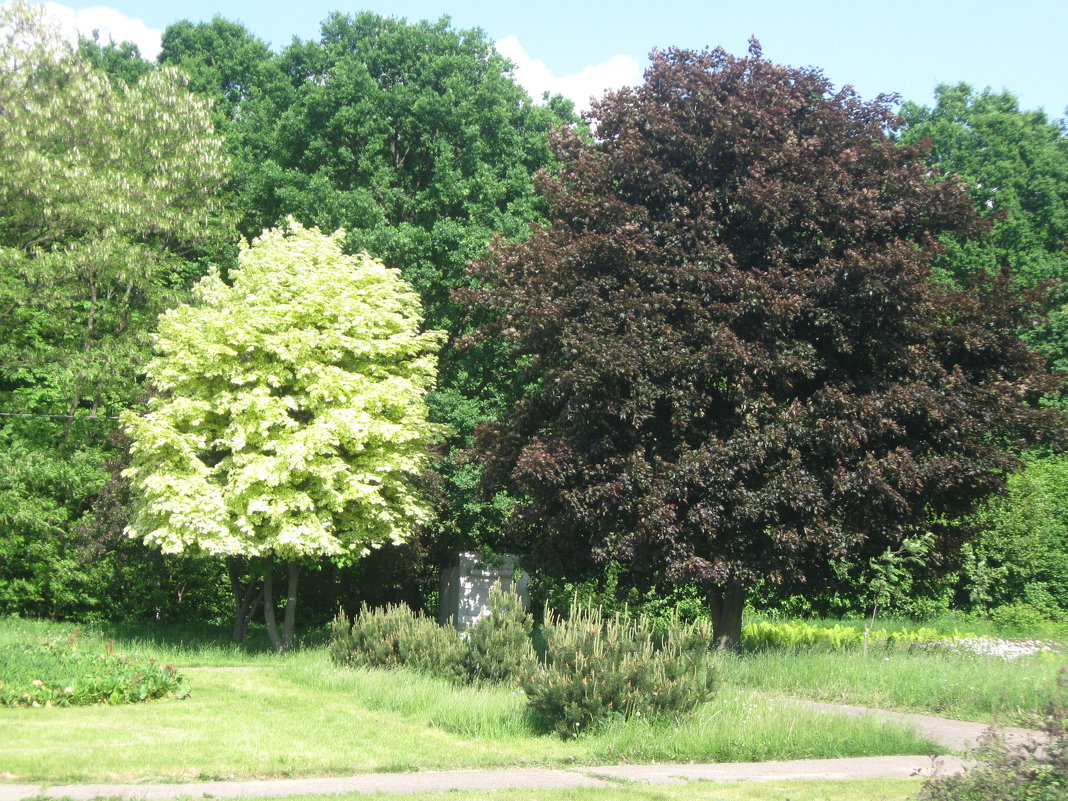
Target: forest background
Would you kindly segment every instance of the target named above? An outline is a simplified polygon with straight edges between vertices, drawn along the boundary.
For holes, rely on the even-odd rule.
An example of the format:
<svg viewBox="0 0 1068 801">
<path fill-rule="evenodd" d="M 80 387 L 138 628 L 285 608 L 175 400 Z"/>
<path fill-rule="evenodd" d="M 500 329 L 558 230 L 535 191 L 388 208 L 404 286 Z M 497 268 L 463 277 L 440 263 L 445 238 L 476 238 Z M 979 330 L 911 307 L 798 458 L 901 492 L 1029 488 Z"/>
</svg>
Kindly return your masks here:
<svg viewBox="0 0 1068 801">
<path fill-rule="evenodd" d="M 210 23 L 177 22 L 166 29 L 158 63 L 144 61 L 134 46 L 83 40 L 78 49 L 92 96 L 53 94 L 56 143 L 79 146 L 84 170 L 61 169 L 34 198 L 24 191 L 28 175 L 42 169 L 17 124 L 3 130 L 0 308 L 6 331 L 0 350 L 0 613 L 75 619 L 230 621 L 236 596 L 263 579 L 263 566 L 248 560 L 164 554 L 123 534 L 133 500 L 121 472 L 128 462 L 128 443 L 115 425 L 120 412 L 145 403 L 144 365 L 158 314 L 180 302 L 212 263 L 225 275 L 235 264 L 238 236 L 250 239 L 292 216 L 307 226 L 347 230 L 346 251 L 367 251 L 400 270 L 421 295 L 427 327 L 448 332 L 430 408 L 443 430 L 426 490 L 438 514 L 405 546 L 378 549 L 351 566 L 320 562 L 304 585 L 303 622 L 321 624 L 339 608 L 397 600 L 433 609 L 438 566 L 457 550 L 508 550 L 502 526 L 511 499 L 478 492 L 481 469 L 469 452 L 476 426 L 494 419 L 524 391 L 519 373 L 499 341 L 454 347 L 479 322 L 452 294 L 473 284 L 465 266 L 483 254 L 495 233 L 517 240 L 547 214 L 531 176 L 554 168 L 549 131 L 582 122 L 562 96 L 535 106 L 483 32 L 455 29 L 448 21 L 407 23 L 370 14 L 334 15 L 323 21 L 320 36 L 273 51 L 241 25 L 218 17 Z M 1068 142 L 1064 125 L 1020 106 L 1011 94 L 946 84 L 931 107 L 905 102 L 897 135 L 904 146 L 930 138 L 929 164 L 965 179 L 977 210 L 993 225 L 983 240 L 947 240 L 935 279 L 959 283 L 972 274 L 1010 268 L 1013 298 L 1042 286 L 1040 323 L 1018 334 L 1046 356 L 1052 369 L 1068 368 L 1068 297 L 1062 287 L 1068 268 Z M 753 607 L 792 613 L 860 614 L 877 605 L 916 616 L 956 609 L 1016 621 L 1065 618 L 1068 604 L 1068 459 L 1055 453 L 1029 452 L 1005 495 L 976 511 L 976 539 L 957 556 L 934 554 L 922 544 L 836 563 L 820 588 L 762 584 L 749 590 Z M 700 609 L 696 589 L 632 579 L 623 566 L 611 566 L 580 588 L 612 601 Z M 163 158 L 196 180 L 160 187 L 151 180 Z M 575 584 L 536 575 L 535 592 L 561 600 Z M 5 106 L 33 91 L 7 74 Z M 105 120 L 124 107 L 131 121 L 118 136 Z M 157 125 L 136 123 L 158 106 Z"/>
</svg>

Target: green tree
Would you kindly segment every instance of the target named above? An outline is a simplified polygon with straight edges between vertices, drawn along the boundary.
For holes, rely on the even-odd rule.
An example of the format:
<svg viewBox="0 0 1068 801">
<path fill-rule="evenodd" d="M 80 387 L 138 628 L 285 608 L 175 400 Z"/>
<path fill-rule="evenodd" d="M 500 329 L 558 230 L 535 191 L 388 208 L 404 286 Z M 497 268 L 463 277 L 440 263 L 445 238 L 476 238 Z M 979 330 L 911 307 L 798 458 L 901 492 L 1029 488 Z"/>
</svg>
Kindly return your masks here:
<svg viewBox="0 0 1068 801">
<path fill-rule="evenodd" d="M 160 394 L 149 401 L 147 414 L 125 414 L 124 423 L 134 440 L 132 466 L 126 472 L 141 495 L 128 531 L 167 552 L 199 551 L 218 556 L 242 555 L 266 560 L 264 615 L 276 651 L 292 646 L 299 564 L 324 558 L 351 562 L 383 543 L 398 543 L 430 515 L 410 485 L 424 468 L 431 427 L 426 418 L 425 395 L 435 378 L 439 331 L 422 332 L 419 298 L 397 273 L 366 255 L 344 256 L 341 247 L 344 231 L 329 237 L 291 221 L 288 229 L 269 230 L 241 253 L 232 286 L 211 274 L 196 284 L 193 305 L 183 305 L 162 315 L 148 374 Z M 270 562 L 276 559 L 288 565 L 289 583 L 283 632 L 277 632 Z"/>
<path fill-rule="evenodd" d="M 141 395 L 140 371 L 147 354 L 147 335 L 160 311 L 174 303 L 191 277 L 199 273 L 202 253 L 234 235 L 222 221 L 217 189 L 225 178 L 227 163 L 221 141 L 213 134 L 208 101 L 189 93 L 173 68 L 154 71 L 120 90 L 42 20 L 40 7 L 19 2 L 0 9 L 0 326 L 0 455 L 6 468 L 0 473 L 0 586 L 3 611 L 63 615 L 93 602 L 92 565 L 84 563 L 75 530 L 92 516 L 93 503 L 108 477 L 103 465 L 113 450 L 107 440 L 117 414 Z"/>
<path fill-rule="evenodd" d="M 1043 111 L 1022 111 L 1015 96 L 1008 92 L 976 91 L 965 83 L 937 86 L 935 104 L 932 108 L 905 102 L 900 113 L 905 123 L 900 136 L 904 144 L 930 140 L 930 149 L 925 161 L 945 174 L 964 178 L 977 209 L 994 224 L 983 238 L 970 238 L 949 234 L 945 239 L 946 252 L 936 261 L 936 269 L 944 276 L 958 281 L 976 272 L 996 273 L 1007 265 L 1019 287 L 1028 288 L 1050 278 L 1062 284 L 1050 301 L 1058 306 L 1068 299 L 1068 137 L 1062 124 L 1051 122 Z"/>
<path fill-rule="evenodd" d="M 559 573 L 593 570 L 615 560 L 638 572 L 658 571 L 675 583 L 697 582 L 707 593 L 718 641 L 738 643 L 745 589 L 759 579 L 814 578 L 833 557 L 872 558 L 931 531 L 934 551 L 955 549 L 974 504 L 1000 489 L 1017 459 L 1012 447 L 1062 430 L 1061 413 L 1032 405 L 1055 381 L 1014 333 L 1026 324 L 1026 312 L 994 278 L 967 290 L 929 279 L 941 236 L 978 230 L 975 212 L 959 181 L 931 181 L 919 146 L 898 146 L 886 133 L 896 119 L 884 98 L 866 104 L 848 89 L 835 92 L 819 71 L 789 69 L 764 60 L 755 42 L 748 57 L 676 50 L 655 54 L 643 86 L 610 94 L 592 109 L 598 124 L 592 143 L 568 132 L 557 141 L 560 174 L 540 181 L 554 223 L 521 242 L 500 242 L 472 269 L 486 287 L 469 296 L 496 316 L 483 332 L 507 337 L 527 371 L 526 395 L 498 424 L 483 427 L 478 444 L 493 478 L 511 487 L 520 500 L 510 521 L 515 540 L 542 568 Z"/>
<path fill-rule="evenodd" d="M 294 87 L 282 70 L 280 60 L 263 41 L 254 36 L 242 24 L 217 16 L 207 23 L 195 23 L 183 20 L 168 26 L 161 39 L 160 64 L 176 66 L 189 76 L 191 90 L 213 98 L 216 121 L 236 159 L 241 157 L 241 139 L 268 136 L 277 122 L 272 113 L 287 106 Z M 240 185 L 246 171 L 242 169 L 235 178 Z M 249 162 L 245 168 L 255 167 L 254 162 Z"/>
<path fill-rule="evenodd" d="M 129 42 L 116 43 L 110 40 L 102 45 L 96 32 L 92 38 L 80 37 L 77 49 L 77 54 L 96 69 L 108 75 L 112 81 L 118 80 L 127 85 L 134 85 L 145 75 L 153 70 L 154 65 L 143 58 L 136 44 Z"/>
<path fill-rule="evenodd" d="M 317 40 L 293 42 L 275 57 L 232 22 L 178 23 L 165 32 L 161 62 L 182 65 L 200 87 L 214 83 L 213 93 L 225 106 L 241 108 L 223 128 L 240 174 L 235 190 L 246 237 L 279 223 L 288 215 L 326 230 L 347 229 L 346 251 L 365 250 L 402 271 L 421 295 L 428 326 L 445 330 L 455 340 L 465 333 L 464 309 L 450 298 L 452 290 L 469 284 L 465 263 L 482 254 L 494 233 L 520 238 L 542 211 L 530 175 L 551 163 L 548 130 L 575 118 L 563 99 L 537 107 L 509 75 L 510 66 L 481 30 L 455 30 L 447 20 L 413 22 L 364 13 L 327 17 Z M 440 546 L 493 542 L 497 505 L 480 503 L 472 491 L 478 480 L 478 467 L 458 457 L 458 447 L 469 445 L 473 429 L 509 401 L 515 372 L 499 344 L 488 342 L 469 350 L 450 348 L 442 353 L 438 386 L 429 398 L 432 416 L 449 430 L 437 468 L 444 477 L 438 501 L 443 513 L 437 533 Z"/>
<path fill-rule="evenodd" d="M 1068 297 L 1068 135 L 1064 122 L 1051 121 L 1044 112 L 1023 110 L 1010 92 L 976 91 L 965 83 L 937 86 L 933 108 L 905 102 L 901 112 L 905 123 L 900 139 L 908 144 L 928 139 L 932 147 L 924 160 L 945 174 L 963 177 L 978 211 L 992 223 L 989 233 L 981 238 L 944 237 L 946 251 L 936 262 L 936 274 L 960 283 L 976 272 L 994 273 L 1007 266 L 1018 292 L 1046 282 L 1053 285 L 1043 301 L 1044 317 L 1018 332 L 1024 340 L 1046 355 L 1053 370 L 1068 370 L 1068 319 L 1064 305 Z M 1056 457 L 1047 470 L 1031 459 L 1024 475 L 1010 481 L 1011 494 L 978 519 L 988 528 L 976 548 L 983 563 L 1008 564 L 1018 559 L 1036 566 L 1041 560 L 1033 552 L 1039 541 L 1049 545 L 1048 564 L 1058 564 L 1060 549 L 1048 533 L 1056 529 L 1056 514 L 1041 526 L 1033 516 L 1036 509 L 1050 509 L 1022 488 L 1064 469 Z M 1046 582 L 1020 578 L 1029 568 L 1016 566 L 1013 580 L 1000 582 L 997 603 L 1024 602 Z M 1017 557 L 996 546 L 999 541 Z"/>
<path fill-rule="evenodd" d="M 981 601 L 989 608 L 1024 604 L 1033 608 L 1045 617 L 1061 618 L 1068 614 L 1068 600 L 1063 589 L 1068 585 L 1068 456 L 1061 454 L 1056 456 L 1032 457 L 1025 462 L 1023 469 L 1008 478 L 1008 493 L 986 505 L 979 514 L 982 532 L 974 546 L 973 559 L 977 575 L 963 575 L 969 586 L 979 580 L 987 585 Z"/>
</svg>

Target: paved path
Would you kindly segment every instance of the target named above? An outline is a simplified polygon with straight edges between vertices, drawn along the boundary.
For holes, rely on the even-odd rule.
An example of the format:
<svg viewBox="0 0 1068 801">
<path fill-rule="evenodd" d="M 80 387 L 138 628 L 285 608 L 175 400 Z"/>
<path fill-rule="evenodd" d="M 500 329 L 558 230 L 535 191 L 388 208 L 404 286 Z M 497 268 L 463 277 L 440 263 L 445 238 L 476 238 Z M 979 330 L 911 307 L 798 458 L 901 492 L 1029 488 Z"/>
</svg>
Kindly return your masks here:
<svg viewBox="0 0 1068 801">
<path fill-rule="evenodd" d="M 849 705 L 825 703 L 794 699 L 781 699 L 820 711 L 834 712 L 854 716 L 873 715 L 879 718 L 913 726 L 924 736 L 953 751 L 960 751 L 975 746 L 980 736 L 990 727 L 986 724 L 954 720 L 922 714 L 893 712 Z M 1026 729 L 1010 727 L 999 727 L 1000 732 L 1009 743 L 1018 743 L 1033 738 L 1041 738 L 1041 733 Z"/>
<path fill-rule="evenodd" d="M 87 801 L 103 796 L 149 801 L 163 801 L 180 797 L 224 799 L 263 798 L 303 794 L 396 794 L 461 790 L 549 789 L 618 786 L 620 780 L 654 784 L 672 784 L 695 780 L 715 781 L 874 778 L 887 777 L 904 778 L 920 774 L 929 775 L 932 768 L 931 757 L 882 757 L 754 763 L 729 763 L 705 765 L 669 764 L 604 766 L 567 769 L 538 769 L 472 770 L 394 774 L 367 774 L 345 777 L 249 781 L 206 782 L 183 784 L 76 785 L 47 787 L 36 785 L 0 785 L 0 801 L 16 801 L 43 796 Z M 940 758 L 943 772 L 960 771 L 961 760 L 951 757 Z"/>
<path fill-rule="evenodd" d="M 839 759 L 752 763 L 621 765 L 552 769 L 542 768 L 403 773 L 397 774 L 374 773 L 345 777 L 187 783 L 183 784 L 106 784 L 57 786 L 0 784 L 0 801 L 16 801 L 43 796 L 83 801 L 104 796 L 147 801 L 163 801 L 181 796 L 222 799 L 263 798 L 302 794 L 396 794 L 458 790 L 479 791 L 528 788 L 541 789 L 618 786 L 620 780 L 654 784 L 667 784 L 698 780 L 713 781 L 890 778 L 930 775 L 934 765 L 930 756 L 889 756 Z M 886 712 L 851 706 L 794 700 L 818 711 L 874 716 L 913 725 L 925 736 L 956 752 L 974 743 L 987 727 L 983 724 L 951 720 L 925 715 Z M 944 773 L 961 771 L 964 763 L 957 757 L 940 757 L 939 770 Z M 1025 729 L 1006 729 L 1008 738 L 1018 740 L 1038 735 Z"/>
</svg>

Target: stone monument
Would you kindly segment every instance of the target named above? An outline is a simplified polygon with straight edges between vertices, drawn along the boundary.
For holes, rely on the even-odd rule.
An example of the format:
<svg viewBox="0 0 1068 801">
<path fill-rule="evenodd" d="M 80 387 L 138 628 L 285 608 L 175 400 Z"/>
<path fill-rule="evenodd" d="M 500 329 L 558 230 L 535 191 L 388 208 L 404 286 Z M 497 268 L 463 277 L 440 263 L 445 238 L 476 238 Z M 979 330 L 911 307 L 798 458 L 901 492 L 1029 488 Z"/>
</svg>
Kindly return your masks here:
<svg viewBox="0 0 1068 801">
<path fill-rule="evenodd" d="M 490 560 L 476 553 L 459 553 L 448 566 L 442 568 L 438 609 L 438 621 L 444 625 L 453 622 L 457 630 L 463 632 L 489 613 L 489 595 L 494 586 L 499 583 L 503 590 L 515 592 L 523 602 L 524 606 L 528 605 L 527 588 L 529 577 L 526 573 L 518 570 L 516 557 L 509 555 L 499 555 Z"/>
</svg>

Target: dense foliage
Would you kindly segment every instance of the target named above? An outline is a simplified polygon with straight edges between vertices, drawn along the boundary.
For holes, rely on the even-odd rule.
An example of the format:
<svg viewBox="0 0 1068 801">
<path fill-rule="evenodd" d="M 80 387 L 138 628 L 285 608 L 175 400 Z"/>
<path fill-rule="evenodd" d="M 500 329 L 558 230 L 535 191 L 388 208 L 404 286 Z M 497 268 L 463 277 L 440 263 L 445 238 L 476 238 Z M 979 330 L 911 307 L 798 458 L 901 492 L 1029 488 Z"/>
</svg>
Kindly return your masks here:
<svg viewBox="0 0 1068 801">
<path fill-rule="evenodd" d="M 343 613 L 336 616 L 331 626 L 330 652 L 332 660 L 338 665 L 394 668 L 403 667 L 460 682 L 511 682 L 533 669 L 536 657 L 532 643 L 533 619 L 516 595 L 501 591 L 499 587 L 491 592 L 488 612 L 460 638 L 452 626 L 441 626 L 434 618 L 412 611 L 406 604 L 390 605 L 376 609 L 362 606 L 359 615 L 351 622 Z"/>
<path fill-rule="evenodd" d="M 968 594 L 972 602 L 995 611 L 1019 605 L 1030 607 L 1035 617 L 1061 619 L 1068 617 L 1068 598 L 1064 592 L 1068 582 L 1068 457 L 1062 455 L 1028 459 L 1022 470 L 1009 478 L 1007 495 L 986 505 L 979 516 L 982 533 L 969 553 L 971 558 L 964 566 L 961 591 Z"/>
<path fill-rule="evenodd" d="M 233 237 L 222 222 L 218 188 L 227 171 L 222 142 L 213 131 L 206 101 L 186 91 L 182 77 L 172 69 L 152 71 L 129 85 L 117 86 L 65 43 L 42 19 L 39 7 L 17 2 L 0 9 L 0 317 L 5 332 L 0 347 L 0 505 L 0 611 L 59 615 L 92 613 L 100 603 L 110 574 L 95 560 L 92 521 L 109 472 L 104 466 L 116 450 L 109 438 L 117 414 L 141 396 L 140 369 L 147 352 L 147 336 L 159 312 L 175 302 L 191 279 L 202 271 L 200 259 Z"/>
<path fill-rule="evenodd" d="M 532 641 L 533 621 L 516 596 L 496 590 L 491 595 L 489 612 L 460 638 L 451 626 L 443 626 L 401 604 L 376 610 L 364 607 L 354 621 L 340 614 L 331 625 L 330 653 L 334 663 L 345 666 L 402 667 L 460 682 L 518 682 L 541 725 L 564 737 L 578 737 L 614 719 L 684 715 L 712 696 L 715 676 L 711 629 L 703 622 L 686 624 L 674 619 L 664 628 L 646 616 L 605 615 L 599 607 L 575 602 L 564 616 L 545 610 L 545 626 L 538 632 L 541 654 L 536 654 Z"/>
<path fill-rule="evenodd" d="M 594 106 L 595 142 L 564 132 L 556 141 L 560 176 L 542 175 L 540 186 L 554 222 L 520 243 L 498 242 L 473 271 L 487 286 L 470 297 L 497 316 L 482 331 L 507 337 L 527 371 L 527 393 L 499 424 L 485 426 L 478 446 L 494 480 L 510 486 L 521 500 L 511 521 L 515 541 L 548 571 L 592 570 L 613 559 L 640 571 L 661 570 L 670 581 L 701 583 L 709 595 L 719 638 L 737 643 L 745 588 L 760 578 L 816 579 L 829 558 L 878 554 L 912 536 L 931 532 L 934 553 L 953 551 L 974 503 L 999 490 L 1016 463 L 1015 449 L 1058 428 L 1059 414 L 1032 404 L 1057 383 L 1043 372 L 1043 359 L 1020 343 L 1014 332 L 1028 324 L 1027 308 L 1005 294 L 1003 278 L 960 289 L 930 279 L 943 234 L 966 235 L 982 227 L 959 181 L 931 181 L 919 147 L 898 146 L 886 133 L 898 122 L 885 101 L 863 102 L 849 89 L 834 92 L 819 72 L 774 66 L 754 47 L 748 58 L 674 50 L 656 54 L 643 86 L 612 93 Z"/>
<path fill-rule="evenodd" d="M 297 564 L 326 558 L 351 562 L 383 543 L 400 543 L 429 513 L 411 485 L 424 468 L 431 428 L 426 419 L 425 393 L 434 382 L 439 331 L 421 331 L 420 300 L 398 274 L 365 254 L 346 257 L 341 250 L 342 231 L 329 237 L 291 221 L 288 229 L 271 229 L 242 251 L 230 285 L 213 273 L 196 284 L 193 302 L 162 314 L 147 374 L 157 391 L 144 414 L 125 413 L 123 422 L 133 439 L 133 464 L 126 472 L 140 495 L 128 531 L 171 554 L 191 550 L 214 555 L 277 559 L 291 566 L 285 630 L 280 641 L 275 630 L 270 568 L 264 571 L 266 624 L 277 648 L 292 645 Z"/>
<path fill-rule="evenodd" d="M 536 657 L 531 638 L 534 630 L 533 617 L 527 612 L 523 599 L 513 593 L 502 591 L 498 585 L 491 591 L 487 613 L 465 632 L 466 645 L 462 662 L 464 674 L 474 681 L 497 682 L 513 681 L 533 669 Z"/>
<path fill-rule="evenodd" d="M 249 238 L 293 215 L 304 224 L 345 229 L 344 253 L 364 251 L 402 272 L 421 298 L 426 327 L 446 331 L 437 383 L 424 400 L 439 433 L 424 488 L 429 510 L 404 544 L 358 560 L 301 562 L 318 568 L 302 589 L 304 621 L 321 623 L 342 603 L 433 605 L 433 573 L 443 554 L 455 548 L 521 546 L 543 569 L 532 586 L 561 609 L 576 591 L 615 610 L 638 606 L 659 619 L 700 617 L 711 601 L 720 634 L 736 639 L 743 601 L 794 612 L 923 614 L 953 607 L 1020 624 L 1065 616 L 1064 459 L 1048 449 L 1032 453 L 1018 474 L 1012 457 L 1057 419 L 1027 406 L 1063 400 L 1064 386 L 1043 378 L 1017 335 L 1059 369 L 1068 368 L 1068 128 L 1041 112 L 1022 110 L 1010 92 L 938 86 L 933 105 L 865 103 L 810 70 L 784 70 L 761 59 L 675 52 L 658 55 L 645 86 L 608 96 L 594 111 L 595 141 L 560 97 L 534 106 L 483 32 L 367 14 L 328 16 L 318 37 L 273 50 L 236 21 L 176 22 L 164 32 L 158 65 L 142 59 L 135 45 L 83 38 L 73 49 L 20 0 L 0 11 L 0 459 L 0 612 L 92 619 L 223 619 L 232 600 L 239 639 L 277 576 L 259 548 L 169 552 L 123 533 L 139 494 L 121 474 L 129 465 L 129 439 L 114 429 L 121 410 L 142 407 L 156 391 L 142 373 L 154 324 L 215 263 L 222 285 L 232 281 L 239 227 Z M 469 275 L 495 233 L 503 240 Z M 970 509 L 1005 484 L 1009 494 Z M 981 536 L 953 555 L 974 528 Z"/>
<path fill-rule="evenodd" d="M 0 644 L 0 706 L 78 706 L 99 703 L 115 704 L 141 702 L 169 697 L 184 698 L 189 692 L 187 680 L 171 665 L 160 665 L 154 659 L 134 661 L 108 650 L 104 653 L 91 653 L 77 648 L 76 638 L 64 642 L 47 642 L 39 644 Z"/>
<path fill-rule="evenodd" d="M 370 13 L 334 14 L 323 21 L 319 39 L 293 42 L 276 55 L 240 25 L 217 17 L 209 23 L 178 22 L 165 31 L 160 63 L 178 65 L 192 74 L 191 86 L 216 98 L 219 122 L 235 162 L 234 200 L 244 234 L 250 237 L 292 215 L 306 225 L 347 230 L 346 251 L 366 250 L 390 266 L 400 268 L 422 297 L 427 324 L 457 338 L 466 328 L 462 308 L 449 297 L 452 289 L 470 284 L 463 267 L 482 253 L 495 232 L 514 237 L 525 235 L 529 222 L 539 216 L 540 202 L 533 190 L 532 173 L 550 163 L 549 129 L 573 118 L 562 99 L 537 107 L 509 74 L 509 65 L 481 30 L 456 30 L 445 20 L 412 22 Z M 434 530 L 438 551 L 494 542 L 501 505 L 477 500 L 477 468 L 456 454 L 455 446 L 469 444 L 472 430 L 513 396 L 514 370 L 497 344 L 487 342 L 473 350 L 444 349 L 438 386 L 429 399 L 433 419 L 448 426 L 436 468 L 442 478 Z"/>
<path fill-rule="evenodd" d="M 352 620 L 340 612 L 331 623 L 330 654 L 334 664 L 350 667 L 405 668 L 454 680 L 463 680 L 464 676 L 460 668 L 464 644 L 452 627 L 441 626 L 435 618 L 416 612 L 404 604 L 391 604 L 376 608 L 362 606 L 357 617 Z"/>
<path fill-rule="evenodd" d="M 970 195 L 981 213 L 992 220 L 991 230 L 981 239 L 966 239 L 950 234 L 945 238 L 946 252 L 936 261 L 940 275 L 960 282 L 976 272 L 996 273 L 1007 266 L 1020 287 L 1032 287 L 1049 278 L 1063 283 L 1068 277 L 1068 138 L 1062 125 L 1050 121 L 1044 112 L 1021 110 L 1015 97 L 1010 92 L 976 91 L 966 84 L 937 86 L 933 108 L 905 102 L 901 112 L 904 123 L 900 139 L 908 144 L 928 140 L 932 147 L 924 160 L 946 175 L 957 175 L 966 181 Z M 1067 298 L 1068 287 L 1060 286 L 1055 297 Z"/>
</svg>

